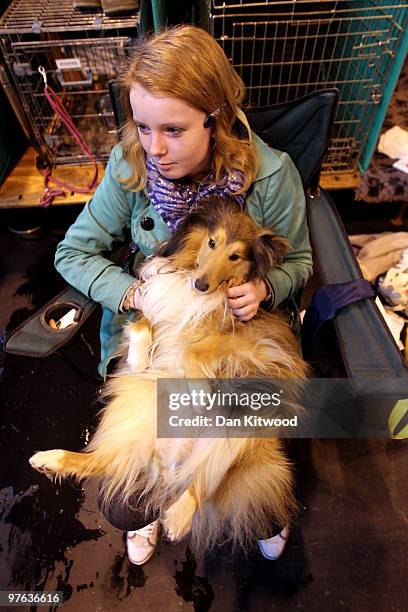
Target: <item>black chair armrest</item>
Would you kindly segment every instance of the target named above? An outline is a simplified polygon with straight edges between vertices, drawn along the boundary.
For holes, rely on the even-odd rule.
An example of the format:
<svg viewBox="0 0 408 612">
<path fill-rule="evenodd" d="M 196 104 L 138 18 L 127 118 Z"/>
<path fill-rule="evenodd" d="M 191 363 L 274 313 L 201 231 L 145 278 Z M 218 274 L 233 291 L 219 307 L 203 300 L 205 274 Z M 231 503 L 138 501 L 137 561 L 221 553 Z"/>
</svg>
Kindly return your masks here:
<svg viewBox="0 0 408 612">
<path fill-rule="evenodd" d="M 360 376 L 386 378 L 408 378 L 408 372 L 398 348 L 384 320 L 373 299 L 364 299 L 344 307 L 334 319 L 334 326 L 345 368 L 348 376 Z M 363 278 L 362 274 L 341 220 L 328 193 L 322 189 L 317 197 L 308 198 L 308 214 L 310 235 L 319 275 L 323 285 L 343 283 Z"/>
</svg>

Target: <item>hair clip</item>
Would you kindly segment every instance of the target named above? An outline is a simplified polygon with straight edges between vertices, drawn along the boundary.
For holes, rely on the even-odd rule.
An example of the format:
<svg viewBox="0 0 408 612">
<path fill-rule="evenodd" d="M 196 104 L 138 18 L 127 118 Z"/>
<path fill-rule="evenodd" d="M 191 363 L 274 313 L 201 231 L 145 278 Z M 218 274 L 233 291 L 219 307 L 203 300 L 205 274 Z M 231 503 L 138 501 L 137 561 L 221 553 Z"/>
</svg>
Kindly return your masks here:
<svg viewBox="0 0 408 612">
<path fill-rule="evenodd" d="M 225 103 L 223 103 L 220 107 L 208 115 L 204 121 L 203 126 L 205 128 L 210 128 L 214 126 L 215 124 L 215 120 L 218 115 L 221 111 L 225 105 Z"/>
</svg>

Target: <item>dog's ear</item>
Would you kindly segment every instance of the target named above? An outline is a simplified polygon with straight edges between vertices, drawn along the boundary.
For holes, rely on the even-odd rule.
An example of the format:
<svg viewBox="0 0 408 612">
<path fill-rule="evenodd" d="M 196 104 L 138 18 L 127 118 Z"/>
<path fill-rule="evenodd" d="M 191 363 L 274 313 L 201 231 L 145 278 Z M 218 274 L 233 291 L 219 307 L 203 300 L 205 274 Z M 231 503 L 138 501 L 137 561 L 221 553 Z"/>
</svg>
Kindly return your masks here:
<svg viewBox="0 0 408 612">
<path fill-rule="evenodd" d="M 155 249 L 155 254 L 172 260 L 173 264 L 180 268 L 189 269 L 194 269 L 197 261 L 197 256 L 203 241 L 207 236 L 207 229 L 203 219 L 194 213 L 190 213 L 187 218 L 180 223 L 176 230 L 167 242 L 162 243 Z"/>
<path fill-rule="evenodd" d="M 179 235 L 175 238 L 174 233 L 170 238 L 170 239 L 164 242 L 157 244 L 154 250 L 155 255 L 165 257 L 169 257 L 181 250 L 184 245 L 185 240 Z"/>
<path fill-rule="evenodd" d="M 266 229 L 260 229 L 255 241 L 252 246 L 252 250 L 255 267 L 255 271 L 257 276 L 261 277 L 265 276 L 272 266 L 279 264 L 283 261 L 285 255 L 290 247 L 289 241 L 285 238 L 274 234 L 273 231 Z"/>
</svg>

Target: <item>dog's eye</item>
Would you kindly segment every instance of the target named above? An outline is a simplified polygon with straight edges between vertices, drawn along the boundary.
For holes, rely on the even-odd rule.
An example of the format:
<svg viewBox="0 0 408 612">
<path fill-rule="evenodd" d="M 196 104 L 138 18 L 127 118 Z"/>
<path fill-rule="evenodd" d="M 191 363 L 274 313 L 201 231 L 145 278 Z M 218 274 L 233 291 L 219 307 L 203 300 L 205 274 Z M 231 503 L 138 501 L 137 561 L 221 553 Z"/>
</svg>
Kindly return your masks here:
<svg viewBox="0 0 408 612">
<path fill-rule="evenodd" d="M 208 244 L 208 246 L 212 249 L 214 249 L 216 245 L 215 241 L 213 239 L 209 239 Z"/>
<path fill-rule="evenodd" d="M 239 259 L 239 255 L 235 253 L 234 253 L 229 256 L 229 260 L 234 261 L 238 260 Z"/>
</svg>

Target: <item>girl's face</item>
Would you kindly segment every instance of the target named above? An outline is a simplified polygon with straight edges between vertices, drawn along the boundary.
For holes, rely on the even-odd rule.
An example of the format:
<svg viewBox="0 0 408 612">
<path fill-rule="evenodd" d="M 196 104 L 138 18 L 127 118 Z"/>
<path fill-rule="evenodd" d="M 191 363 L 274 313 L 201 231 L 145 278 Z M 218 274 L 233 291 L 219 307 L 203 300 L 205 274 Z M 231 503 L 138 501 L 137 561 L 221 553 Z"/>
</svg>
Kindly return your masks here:
<svg viewBox="0 0 408 612">
<path fill-rule="evenodd" d="M 144 150 L 154 161 L 159 171 L 162 175 L 171 179 L 177 179 L 188 176 L 193 177 L 199 174 L 210 170 L 211 158 L 210 142 L 213 129 L 203 127 L 206 115 L 202 112 L 177 99 L 169 97 L 159 97 L 151 94 L 139 84 L 135 84 L 130 91 L 130 102 L 133 114 L 133 118 L 137 126 L 141 144 Z"/>
</svg>

